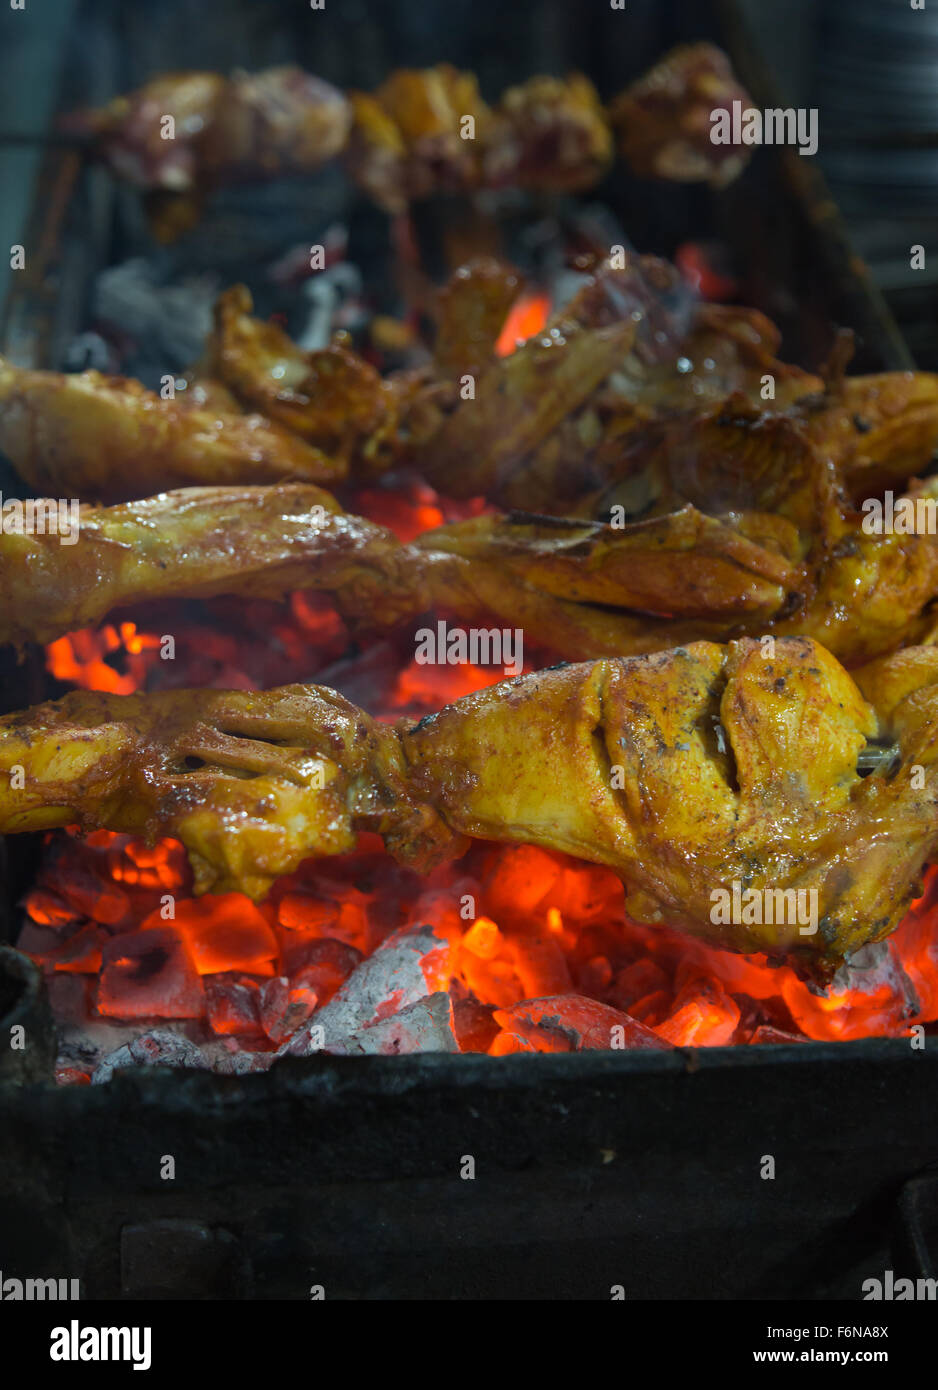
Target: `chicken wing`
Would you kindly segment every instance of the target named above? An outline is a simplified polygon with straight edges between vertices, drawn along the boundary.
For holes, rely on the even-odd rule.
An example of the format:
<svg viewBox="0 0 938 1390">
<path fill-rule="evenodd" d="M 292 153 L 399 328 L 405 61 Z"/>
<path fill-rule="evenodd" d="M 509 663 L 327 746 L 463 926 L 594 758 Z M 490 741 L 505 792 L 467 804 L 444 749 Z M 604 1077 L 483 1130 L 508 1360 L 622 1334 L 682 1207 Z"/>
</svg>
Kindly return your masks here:
<svg viewBox="0 0 938 1390">
<path fill-rule="evenodd" d="M 888 935 L 902 917 L 938 839 L 938 649 L 902 652 L 862 676 L 869 702 L 834 658 L 810 639 L 777 639 L 772 645 L 744 639 L 725 647 L 704 642 L 639 659 L 611 660 L 539 672 L 472 694 L 419 723 L 379 724 L 328 689 L 298 686 L 265 693 L 194 691 L 123 697 L 81 693 L 0 719 L 0 831 L 15 832 L 69 824 L 180 838 L 193 863 L 198 891 L 240 889 L 257 898 L 308 855 L 344 853 L 360 828 L 379 831 L 393 855 L 424 868 L 464 850 L 467 836 L 544 845 L 610 867 L 626 880 L 628 912 L 639 920 L 677 925 L 723 948 L 789 958 L 801 970 L 823 980 L 848 953 Z M 718 905 L 742 896 L 775 902 L 775 910 L 727 916 Z M 895 743 L 894 755 L 865 777 L 857 770 L 858 756 L 883 743 Z M 814 907 L 796 921 L 781 910 L 778 893 Z"/>
<path fill-rule="evenodd" d="M 311 353 L 301 350 L 277 324 L 253 318 L 250 292 L 240 284 L 224 292 L 215 303 L 214 330 L 207 340 L 201 371 L 223 383 L 248 409 L 256 409 L 315 448 L 327 452 L 345 472 L 353 454 L 362 466 L 364 459 L 379 455 L 384 444 L 392 445 L 398 425 L 399 407 L 406 398 L 409 376 L 397 383 L 384 379 L 362 357 L 336 344 Z"/>
</svg>

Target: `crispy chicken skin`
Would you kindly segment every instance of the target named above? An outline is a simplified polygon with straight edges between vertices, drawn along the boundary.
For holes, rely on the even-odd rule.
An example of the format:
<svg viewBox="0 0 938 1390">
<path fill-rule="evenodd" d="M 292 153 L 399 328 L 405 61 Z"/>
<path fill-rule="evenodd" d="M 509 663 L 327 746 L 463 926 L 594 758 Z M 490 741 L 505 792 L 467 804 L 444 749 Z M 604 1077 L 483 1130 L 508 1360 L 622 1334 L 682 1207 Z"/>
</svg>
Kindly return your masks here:
<svg viewBox="0 0 938 1390">
<path fill-rule="evenodd" d="M 201 370 L 211 379 L 221 382 L 248 409 L 260 410 L 267 417 L 335 460 L 334 469 L 347 471 L 352 457 L 361 465 L 367 457 L 379 454 L 384 444 L 392 447 L 410 378 L 385 379 L 359 355 L 337 344 L 313 352 L 302 351 L 278 325 L 252 317 L 252 297 L 244 285 L 233 286 L 220 296 L 214 310 L 214 328 L 206 344 Z"/>
<path fill-rule="evenodd" d="M 423 867 L 463 851 L 465 836 L 537 844 L 608 866 L 624 877 L 629 912 L 639 920 L 676 924 L 722 948 L 786 958 L 819 980 L 830 976 L 845 955 L 890 934 L 904 913 L 938 837 L 935 768 L 938 728 L 938 650 L 912 648 L 860 675 L 869 703 L 843 668 L 819 645 L 807 639 L 777 639 L 773 648 L 749 639 L 723 647 L 704 642 L 651 656 L 550 669 L 480 691 L 419 722 L 382 726 L 326 688 L 295 686 L 264 693 L 193 691 L 126 697 L 81 693 L 0 719 L 0 830 L 12 832 L 69 824 L 180 838 L 193 861 L 198 891 L 241 889 L 257 898 L 306 856 L 349 850 L 359 828 L 378 830 L 397 857 Z M 806 920 L 725 924 L 714 920 L 714 893 L 742 889 L 815 891 L 817 932 L 800 930 Z M 857 756 L 872 740 L 897 743 L 896 757 L 865 778 L 857 770 Z"/>
<path fill-rule="evenodd" d="M 104 376 L 94 370 L 72 375 L 14 367 L 0 358 L 0 449 L 37 494 L 107 501 L 147 496 L 169 487 L 203 483 L 278 482 L 290 477 L 316 483 L 334 484 L 344 475 L 343 465 L 262 416 L 227 413 L 182 392 L 166 400 L 132 379 Z"/>
</svg>

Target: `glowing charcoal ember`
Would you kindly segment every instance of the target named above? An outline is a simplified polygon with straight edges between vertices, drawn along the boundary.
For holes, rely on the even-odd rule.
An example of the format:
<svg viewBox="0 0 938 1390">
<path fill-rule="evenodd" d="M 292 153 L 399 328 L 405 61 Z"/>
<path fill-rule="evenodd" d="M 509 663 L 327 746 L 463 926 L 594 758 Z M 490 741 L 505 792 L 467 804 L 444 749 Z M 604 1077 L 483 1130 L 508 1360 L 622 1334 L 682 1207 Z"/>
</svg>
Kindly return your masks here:
<svg viewBox="0 0 938 1390">
<path fill-rule="evenodd" d="M 69 1084 L 90 1084 L 91 1074 L 78 1068 L 69 1066 L 55 1066 L 55 1078 L 56 1084 L 64 1085 Z"/>
<path fill-rule="evenodd" d="M 281 925 L 289 930 L 316 931 L 324 934 L 339 916 L 340 905 L 333 900 L 323 900 L 308 894 L 297 892 L 289 892 L 282 896 L 277 905 L 277 918 Z"/>
<path fill-rule="evenodd" d="M 494 1007 L 472 999 L 453 1001 L 453 1028 L 461 1051 L 487 1053 L 500 1029 L 494 1019 Z"/>
<path fill-rule="evenodd" d="M 539 291 L 523 292 L 510 310 L 495 345 L 495 353 L 500 357 L 506 357 L 515 352 L 520 345 L 540 332 L 546 325 L 550 315 L 551 303 L 549 296 Z"/>
<path fill-rule="evenodd" d="M 181 1035 L 167 1031 L 153 1030 L 114 1051 L 98 1065 L 91 1077 L 92 1084 L 102 1084 L 110 1080 L 116 1070 L 137 1066 L 152 1066 L 181 1067 L 205 1070 L 209 1067 L 197 1045 Z"/>
<path fill-rule="evenodd" d="M 172 928 L 165 926 L 123 934 L 110 940 L 103 948 L 103 962 L 96 1003 L 98 1013 L 108 1017 L 129 1019 L 145 1017 L 172 1018 L 199 1018 L 204 1014 L 205 1004 L 202 985 L 192 957 L 182 936 Z"/>
<path fill-rule="evenodd" d="M 805 1043 L 807 1040 L 803 1035 L 789 1032 L 764 1024 L 757 1028 L 750 1039 L 752 1045 L 780 1044 Z"/>
<path fill-rule="evenodd" d="M 450 944 L 429 926 L 400 929 L 389 937 L 344 983 L 331 1002 L 321 1009 L 280 1051 L 294 1055 L 304 1055 L 320 1049 L 317 1036 L 326 1048 L 367 1026 L 392 1015 L 447 985 L 450 973 Z"/>
<path fill-rule="evenodd" d="M 426 488 L 421 490 L 423 498 L 404 496 L 386 491 L 364 490 L 355 495 L 355 510 L 372 517 L 393 532 L 401 541 L 408 543 L 424 531 L 434 529 L 443 524 L 445 517 L 439 506 L 435 504 L 435 494 L 432 489 Z"/>
<path fill-rule="evenodd" d="M 324 938 L 297 945 L 291 949 L 288 942 L 283 957 L 283 966 L 294 987 L 302 987 L 315 991 L 320 1006 L 327 1004 L 362 961 L 362 953 L 347 943 L 331 938 Z"/>
<path fill-rule="evenodd" d="M 907 1032 L 909 1024 L 920 1014 L 921 1006 L 914 986 L 889 940 L 854 953 L 837 972 L 831 984 L 823 994 L 815 994 L 791 975 L 782 982 L 781 993 L 797 1026 L 809 1037 L 827 1037 L 845 1040 L 870 1036 L 897 1036 Z"/>
<path fill-rule="evenodd" d="M 98 974 L 102 964 L 102 931 L 94 924 L 86 923 L 68 936 L 60 934 L 54 945 L 39 951 L 29 949 L 28 940 L 24 941 L 22 933 L 18 948 L 28 952 L 36 962 L 57 971 L 84 974 Z"/>
<path fill-rule="evenodd" d="M 389 1017 L 381 1019 L 334 1042 L 325 1044 L 323 1051 L 336 1055 L 401 1055 L 432 1052 L 456 1053 L 460 1050 L 454 1030 L 452 1002 L 448 993 L 439 991 L 406 1007 Z"/>
<path fill-rule="evenodd" d="M 502 935 L 496 923 L 487 917 L 478 917 L 462 939 L 463 949 L 483 960 L 490 960 L 500 953 L 504 944 Z"/>
<path fill-rule="evenodd" d="M 509 942 L 509 949 L 520 984 L 522 998 L 564 994 L 572 990 L 572 981 L 565 957 L 559 944 L 546 930 L 541 933 L 531 931 L 512 937 Z"/>
<path fill-rule="evenodd" d="M 520 846 L 507 849 L 494 860 L 486 882 L 486 901 L 494 918 L 500 922 L 532 914 L 559 882 L 564 868 L 558 857 L 532 846 Z"/>
<path fill-rule="evenodd" d="M 36 888 L 27 895 L 25 906 L 29 917 L 37 924 L 56 927 L 74 921 L 76 913 L 59 894 Z"/>
<path fill-rule="evenodd" d="M 655 1029 L 659 1037 L 676 1046 L 722 1046 L 731 1042 L 740 1018 L 739 1006 L 725 992 L 718 983 L 701 979 L 689 984 L 678 996 L 675 1012 Z"/>
<path fill-rule="evenodd" d="M 905 973 L 919 1001 L 921 1018 L 932 1019 L 938 1017 L 938 910 L 933 906 L 928 914 L 919 915 L 914 913 L 910 915 L 896 933 L 895 942 Z"/>
<path fill-rule="evenodd" d="M 655 961 L 646 958 L 637 960 L 616 974 L 609 1002 L 627 1012 L 631 1012 L 632 1006 L 648 997 L 665 991 L 669 986 L 669 977 L 661 966 Z"/>
<path fill-rule="evenodd" d="M 537 1051 L 556 1052 L 626 1049 L 668 1050 L 669 1044 L 636 1020 L 593 999 L 573 994 L 565 994 L 560 996 L 527 1000 L 509 1008 L 495 1011 L 494 1019 L 504 1031 L 531 1043 Z"/>
<path fill-rule="evenodd" d="M 127 894 L 118 886 L 100 881 L 92 886 L 84 886 L 70 879 L 64 887 L 64 896 L 70 904 L 80 915 L 84 915 L 103 925 L 116 926 L 126 920 L 129 914 L 130 904 Z"/>
<path fill-rule="evenodd" d="M 238 970 L 249 973 L 271 974 L 279 949 L 276 936 L 260 910 L 241 893 L 208 894 L 198 899 L 187 899 L 175 905 L 174 925 L 185 939 L 199 974 L 210 974 L 223 971 Z M 144 926 L 156 925 L 160 916 L 161 908 L 146 919 Z"/>
<path fill-rule="evenodd" d="M 209 1025 L 216 1034 L 227 1036 L 260 1036 L 263 1032 L 259 1015 L 259 986 L 255 981 L 225 974 L 204 977 L 204 987 Z"/>
<path fill-rule="evenodd" d="M 485 688 L 501 680 L 504 674 L 500 668 L 481 669 L 470 665 L 421 665 L 415 660 L 398 675 L 390 701 L 391 707 L 396 712 L 407 710 L 422 713 L 436 711 L 467 693 Z"/>
<path fill-rule="evenodd" d="M 27 896 L 27 908 L 33 919 L 39 921 L 53 917 L 63 918 L 56 902 L 71 910 L 72 918 L 88 918 L 110 927 L 118 927 L 131 920 L 131 901 L 126 891 L 114 881 L 106 852 L 85 854 L 79 841 L 69 838 L 61 841 L 51 860 L 56 870 L 52 895 L 46 880 Z M 48 865 L 41 878 L 48 880 Z"/>
<path fill-rule="evenodd" d="M 726 259 L 719 243 L 703 244 L 689 240 L 678 247 L 674 257 L 675 264 L 690 287 L 703 298 L 711 301 L 722 302 L 736 297 L 739 292 L 739 282 L 721 266 L 722 259 Z"/>
<path fill-rule="evenodd" d="M 578 992 L 593 996 L 600 996 L 605 994 L 612 980 L 612 967 L 607 957 L 603 955 L 593 956 L 583 964 L 576 973 L 576 984 Z"/>
<path fill-rule="evenodd" d="M 293 1035 L 311 1016 L 317 1005 L 317 995 L 314 989 L 306 984 L 293 984 L 285 977 L 280 976 L 269 980 L 261 987 L 259 1004 L 261 1025 L 266 1036 L 278 1045 Z"/>
</svg>

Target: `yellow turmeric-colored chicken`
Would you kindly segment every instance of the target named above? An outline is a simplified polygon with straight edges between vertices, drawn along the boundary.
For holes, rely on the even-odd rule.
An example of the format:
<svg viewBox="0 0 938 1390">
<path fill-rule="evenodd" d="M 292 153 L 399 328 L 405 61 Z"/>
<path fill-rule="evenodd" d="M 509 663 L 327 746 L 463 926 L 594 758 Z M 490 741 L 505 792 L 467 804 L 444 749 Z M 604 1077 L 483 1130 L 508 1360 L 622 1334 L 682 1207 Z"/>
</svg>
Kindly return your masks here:
<svg viewBox="0 0 938 1390">
<path fill-rule="evenodd" d="M 417 724 L 383 725 L 324 688 L 294 686 L 264 693 L 189 691 L 122 697 L 83 692 L 0 719 L 0 831 L 13 832 L 70 824 L 180 838 L 190 855 L 198 891 L 240 889 L 257 898 L 308 855 L 344 853 L 362 828 L 378 831 L 398 858 L 424 868 L 461 851 L 470 837 L 537 844 L 608 866 L 626 882 L 628 911 L 638 920 L 676 924 L 720 947 L 787 958 L 803 972 L 825 979 L 848 953 L 890 934 L 916 891 L 923 865 L 938 843 L 938 648 L 912 648 L 871 667 L 859 677 L 867 698 L 835 659 L 810 639 L 700 643 L 639 659 L 608 660 L 538 672 L 470 695 Z M 754 894 L 775 910 L 727 918 L 719 904 Z M 812 909 L 796 916 L 779 908 L 791 896 Z M 882 751 L 880 763 L 868 772 L 870 750 Z"/>
</svg>

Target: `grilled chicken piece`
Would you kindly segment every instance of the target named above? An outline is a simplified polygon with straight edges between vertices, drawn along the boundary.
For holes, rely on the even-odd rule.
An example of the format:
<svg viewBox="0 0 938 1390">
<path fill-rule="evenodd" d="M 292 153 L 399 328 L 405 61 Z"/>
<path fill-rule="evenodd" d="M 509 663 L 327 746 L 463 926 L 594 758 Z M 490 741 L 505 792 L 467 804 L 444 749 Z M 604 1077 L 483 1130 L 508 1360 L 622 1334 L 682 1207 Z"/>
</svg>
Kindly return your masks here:
<svg viewBox="0 0 938 1390">
<path fill-rule="evenodd" d="M 704 181 L 720 189 L 739 175 L 751 156 L 750 146 L 713 143 L 711 113 L 716 109 L 732 111 L 732 103 L 739 100 L 743 109 L 752 106 L 752 99 L 736 79 L 726 55 L 712 44 L 702 42 L 677 47 L 613 101 L 608 112 L 621 152 L 635 173 L 643 177 L 695 182 Z"/>
<path fill-rule="evenodd" d="M 593 186 L 612 163 L 614 140 L 594 85 L 579 73 L 561 79 L 539 75 L 506 90 L 494 110 L 483 101 L 474 76 L 445 64 L 425 70 L 397 70 L 372 94 L 353 93 L 354 122 L 349 144 L 348 163 L 352 177 L 377 202 L 391 213 L 402 213 L 410 201 L 439 193 L 472 191 L 480 187 L 520 187 L 552 192 L 573 192 Z M 466 117 L 474 122 L 467 134 Z"/>
<path fill-rule="evenodd" d="M 560 316 L 549 329 L 502 361 L 484 350 L 483 335 L 493 332 L 495 314 L 492 306 L 506 301 L 513 277 L 486 264 L 467 268 L 464 285 L 453 284 L 441 307 L 444 360 L 440 370 L 449 370 L 464 350 L 480 375 L 473 397 L 458 408 L 459 377 L 440 382 L 439 374 L 405 373 L 385 381 L 359 357 L 339 347 L 303 353 L 280 328 L 252 317 L 249 291 L 237 286 L 221 295 L 201 371 L 223 382 L 245 404 L 258 408 L 314 444 L 335 452 L 340 465 L 352 458 L 358 475 L 381 471 L 404 458 L 456 496 L 469 496 L 494 489 L 501 474 L 511 470 L 603 381 L 626 356 L 637 331 L 629 318 L 586 327 L 570 312 Z M 471 292 L 481 285 L 483 305 L 468 310 Z"/>
<path fill-rule="evenodd" d="M 504 361 L 478 354 L 478 377 L 473 398 L 441 401 L 437 426 L 425 426 L 408 450 L 407 459 L 439 489 L 457 498 L 484 494 L 499 505 L 533 511 L 568 513 L 574 505 L 596 505 L 597 494 L 620 485 L 653 500 L 661 491 L 659 450 L 665 461 L 670 436 L 705 428 L 711 410 L 726 412 L 728 399 L 738 409 L 766 410 L 761 397 L 766 378 L 773 381 L 777 409 L 822 390 L 822 379 L 777 359 L 780 337 L 777 328 L 759 311 L 694 303 L 675 269 L 654 256 L 631 257 L 622 269 L 604 262 L 542 333 Z M 539 345 L 612 332 L 631 328 L 602 374 L 578 372 L 568 393 L 539 429 L 530 428 L 537 388 L 535 376 L 521 374 L 519 361 L 533 360 Z M 523 420 L 519 420 L 518 394 L 528 391 Z M 516 371 L 521 379 L 515 388 L 508 383 Z M 714 511 L 697 497 L 685 499 Z"/>
<path fill-rule="evenodd" d="M 435 296 L 436 335 L 433 351 L 435 370 L 454 379 L 464 373 L 477 374 L 492 362 L 495 355 L 495 346 L 510 310 L 522 289 L 522 278 L 514 268 L 493 258 L 479 257 L 456 270 L 447 283 Z"/>
<path fill-rule="evenodd" d="M 258 898 L 309 854 L 344 854 L 355 847 L 357 830 L 369 827 L 387 836 L 405 860 L 432 863 L 457 839 L 428 805 L 410 803 L 403 755 L 395 729 L 377 723 L 329 689 L 295 685 L 266 693 L 195 690 L 117 700 L 85 691 L 0 721 L 0 763 L 4 771 L 0 824 L 5 832 L 24 831 L 73 823 L 124 826 L 140 835 L 176 834 L 188 849 L 198 892 L 236 887 Z M 16 793 L 17 767 L 24 768 L 25 786 Z"/>
<path fill-rule="evenodd" d="M 624 271 L 601 271 L 543 332 L 506 359 L 495 357 L 494 344 L 519 285 L 511 269 L 486 260 L 460 270 L 439 297 L 437 357 L 432 367 L 382 377 L 363 359 L 340 345 L 304 352 L 276 325 L 252 317 L 249 291 L 237 285 L 220 297 L 195 388 L 163 401 L 135 382 L 88 373 L 67 377 L 0 365 L 0 447 L 37 492 L 75 492 L 88 499 L 121 500 L 178 486 L 299 480 L 333 485 L 348 476 L 373 477 L 400 463 L 415 467 L 444 492 L 463 497 L 487 493 L 493 500 L 531 512 L 594 505 L 603 485 L 660 494 L 669 450 L 710 426 L 700 403 L 744 389 L 751 404 L 765 372 L 773 372 L 780 399 L 793 399 L 820 388 L 820 380 L 776 361 L 777 330 L 755 311 L 689 307 L 674 270 L 653 258 L 639 258 Z M 709 501 L 689 496 L 681 499 L 713 511 Z M 462 390 L 466 372 L 474 379 L 474 390 Z M 239 407 L 263 414 L 240 416 Z"/>
<path fill-rule="evenodd" d="M 290 477 L 316 483 L 334 484 L 345 475 L 343 465 L 262 416 L 226 413 L 203 401 L 197 391 L 165 400 L 133 380 L 89 371 L 73 375 L 17 368 L 0 359 L 0 449 L 37 494 L 107 500 L 146 496 L 168 487 L 202 483 L 278 482 Z"/>
<path fill-rule="evenodd" d="M 612 133 L 595 87 L 584 75 L 575 73 L 564 78 L 537 76 L 504 92 L 494 112 L 493 127 L 482 153 L 482 175 L 485 186 L 530 188 L 550 192 L 576 192 L 592 187 L 605 173 L 613 162 L 614 148 Z"/>
<path fill-rule="evenodd" d="M 346 852 L 359 829 L 377 830 L 398 858 L 425 868 L 464 849 L 467 837 L 537 844 L 608 866 L 625 879 L 629 913 L 638 920 L 678 925 L 720 947 L 788 959 L 806 974 L 828 979 L 844 956 L 889 934 L 901 919 L 938 840 L 938 651 L 904 652 L 864 674 L 869 704 L 844 670 L 821 646 L 806 639 L 777 639 L 773 649 L 748 639 L 722 647 L 705 642 L 640 659 L 610 660 L 543 671 L 472 694 L 419 723 L 379 724 L 325 688 L 295 686 L 265 693 L 194 691 L 120 697 L 83 692 L 0 719 L 0 831 L 13 832 L 70 824 L 179 838 L 191 855 L 198 891 L 240 889 L 257 898 L 308 855 Z M 719 902 L 735 888 L 774 905 L 727 922 Z M 856 762 L 872 741 L 897 744 L 895 758 L 863 777 Z M 777 898 L 794 890 L 807 911 L 798 914 Z"/>
<path fill-rule="evenodd" d="M 278 325 L 252 317 L 252 300 L 249 291 L 239 284 L 222 293 L 215 306 L 213 332 L 208 338 L 200 371 L 224 384 L 247 409 L 255 409 L 336 460 L 336 466 L 347 472 L 350 457 L 357 456 L 361 473 L 365 459 L 380 456 L 383 448 L 393 449 L 400 411 L 408 395 L 412 377 L 405 375 L 398 381 L 385 380 L 362 357 L 336 344 L 317 351 L 302 351 Z"/>
<path fill-rule="evenodd" d="M 339 153 L 345 146 L 351 122 L 351 104 L 336 88 L 294 66 L 283 66 L 252 74 L 238 71 L 228 78 L 213 72 L 178 72 L 159 75 L 131 94 L 116 98 L 101 110 L 75 113 L 67 122 L 72 130 L 93 137 L 99 153 L 119 175 L 143 189 L 187 193 L 226 183 L 309 173 Z M 173 118 L 172 136 L 167 135 L 167 116 Z"/>
<path fill-rule="evenodd" d="M 437 193 L 470 191 L 480 183 L 481 169 L 479 151 L 486 143 L 492 124 L 491 110 L 481 97 L 475 76 L 445 63 L 429 69 L 397 69 L 372 93 L 352 92 L 353 123 L 348 148 L 348 165 L 352 178 L 370 197 L 392 214 L 403 212 L 410 201 Z M 463 124 L 467 116 L 474 122 L 471 132 Z"/>
<path fill-rule="evenodd" d="M 654 505 L 665 510 L 688 502 L 718 511 L 733 507 L 773 508 L 775 499 L 799 497 L 811 516 L 810 492 L 818 486 L 843 493 L 844 501 L 859 503 L 897 485 L 901 487 L 928 466 L 938 444 L 938 374 L 901 372 L 846 378 L 816 390 L 808 379 L 790 381 L 785 388 L 789 399 L 767 403 L 758 400 L 756 375 L 767 370 L 779 382 L 770 364 L 753 362 L 753 377 L 732 385 L 729 393 L 690 410 L 680 401 L 672 412 L 663 401 L 655 414 L 637 422 L 632 401 L 618 407 L 609 403 L 601 427 L 602 439 L 589 462 L 593 472 L 607 481 L 592 498 L 581 498 L 579 506 L 600 512 L 619 502 L 629 511 Z"/>
<path fill-rule="evenodd" d="M 907 371 L 844 378 L 831 386 L 819 400 L 803 399 L 792 414 L 803 426 L 807 436 L 821 453 L 835 461 L 850 496 L 858 502 L 897 486 L 903 489 L 910 478 L 920 473 L 931 461 L 938 447 L 938 374 Z"/>
</svg>

